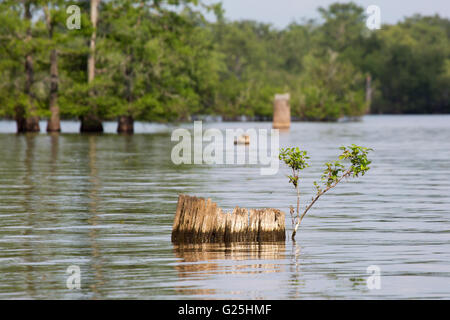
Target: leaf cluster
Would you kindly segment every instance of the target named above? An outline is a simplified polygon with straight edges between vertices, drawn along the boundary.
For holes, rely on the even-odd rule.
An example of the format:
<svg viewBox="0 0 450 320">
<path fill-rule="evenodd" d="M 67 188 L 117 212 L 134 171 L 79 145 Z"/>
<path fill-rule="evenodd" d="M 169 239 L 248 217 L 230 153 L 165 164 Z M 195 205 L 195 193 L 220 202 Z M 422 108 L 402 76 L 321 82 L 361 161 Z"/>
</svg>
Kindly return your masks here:
<svg viewBox="0 0 450 320">
<path fill-rule="evenodd" d="M 288 175 L 289 181 L 291 183 L 297 188 L 299 179 L 299 172 L 309 166 L 307 160 L 311 157 L 307 156 L 307 151 L 301 150 L 297 147 L 290 148 L 280 148 L 279 159 L 282 161 L 289 167 L 293 170 L 293 175 Z"/>
</svg>

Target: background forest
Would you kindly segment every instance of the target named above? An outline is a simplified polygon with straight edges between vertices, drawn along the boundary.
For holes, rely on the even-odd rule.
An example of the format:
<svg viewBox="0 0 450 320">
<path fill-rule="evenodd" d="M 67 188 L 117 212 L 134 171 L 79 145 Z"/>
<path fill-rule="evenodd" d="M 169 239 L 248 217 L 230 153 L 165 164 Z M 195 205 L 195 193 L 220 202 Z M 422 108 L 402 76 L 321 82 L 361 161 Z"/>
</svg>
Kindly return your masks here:
<svg viewBox="0 0 450 320">
<path fill-rule="evenodd" d="M 450 20 L 436 16 L 411 16 L 394 25 L 382 25 L 382 29 L 371 31 L 366 26 L 365 9 L 353 3 L 333 4 L 326 8 L 318 8 L 322 19 L 292 23 L 282 30 L 254 21 L 228 21 L 220 4 L 208 5 L 195 0 L 105 0 L 63 1 L 26 0 L 22 1 L 0 0 L 0 117 L 15 118 L 19 131 L 39 131 L 39 119 L 49 118 L 47 131 L 60 131 L 59 118 L 80 118 L 82 132 L 102 131 L 101 120 L 119 119 L 118 132 L 131 132 L 134 120 L 166 122 L 190 120 L 193 115 L 220 115 L 227 121 L 245 116 L 255 119 L 271 119 L 274 93 L 290 92 L 292 116 L 302 120 L 334 121 L 342 117 L 357 117 L 367 113 L 449 113 L 450 63 Z M 79 5 L 81 29 L 68 30 L 66 23 L 70 15 L 66 10 L 72 4 Z M 215 14 L 216 22 L 206 21 L 204 14 L 209 11 Z"/>
</svg>

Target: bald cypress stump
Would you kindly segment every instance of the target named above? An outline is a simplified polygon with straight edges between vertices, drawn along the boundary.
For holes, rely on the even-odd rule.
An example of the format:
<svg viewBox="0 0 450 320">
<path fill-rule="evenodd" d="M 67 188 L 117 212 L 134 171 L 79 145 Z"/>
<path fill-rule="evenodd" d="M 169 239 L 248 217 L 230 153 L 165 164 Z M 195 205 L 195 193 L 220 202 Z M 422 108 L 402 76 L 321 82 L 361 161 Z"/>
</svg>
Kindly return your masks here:
<svg viewBox="0 0 450 320">
<path fill-rule="evenodd" d="M 275 97 L 274 102 L 273 125 L 273 129 L 289 129 L 290 127 L 291 121 L 290 106 L 289 102 L 290 98 L 290 94 L 276 94 Z"/>
<path fill-rule="evenodd" d="M 263 209 L 248 209 L 236 207 L 231 213 L 225 213 L 210 199 L 206 200 L 202 198 L 191 197 L 186 195 L 180 195 L 178 201 L 172 232 L 172 242 L 179 243 L 211 243 L 234 242 L 258 242 L 285 241 L 285 213 L 279 210 L 269 208 Z"/>
</svg>

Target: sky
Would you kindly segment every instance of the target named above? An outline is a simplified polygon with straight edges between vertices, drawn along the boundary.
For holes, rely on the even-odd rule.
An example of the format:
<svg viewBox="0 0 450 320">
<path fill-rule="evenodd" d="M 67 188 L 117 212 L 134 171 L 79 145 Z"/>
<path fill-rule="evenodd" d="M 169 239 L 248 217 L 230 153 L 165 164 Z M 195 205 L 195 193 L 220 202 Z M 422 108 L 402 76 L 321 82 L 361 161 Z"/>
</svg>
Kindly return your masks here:
<svg viewBox="0 0 450 320">
<path fill-rule="evenodd" d="M 301 21 L 301 18 L 319 18 L 317 11 L 317 7 L 326 7 L 330 4 L 336 2 L 349 2 L 347 1 L 325 0 L 222 0 L 226 18 L 232 20 L 250 19 L 273 24 L 277 28 L 283 28 L 293 21 Z M 376 5 L 380 7 L 381 15 L 381 23 L 393 24 L 401 20 L 406 16 L 410 16 L 416 13 L 424 15 L 433 15 L 437 13 L 442 17 L 450 18 L 450 0 L 360 0 L 352 1 L 366 9 L 370 5 Z M 209 0 L 205 3 L 218 2 L 213 0 Z"/>
</svg>

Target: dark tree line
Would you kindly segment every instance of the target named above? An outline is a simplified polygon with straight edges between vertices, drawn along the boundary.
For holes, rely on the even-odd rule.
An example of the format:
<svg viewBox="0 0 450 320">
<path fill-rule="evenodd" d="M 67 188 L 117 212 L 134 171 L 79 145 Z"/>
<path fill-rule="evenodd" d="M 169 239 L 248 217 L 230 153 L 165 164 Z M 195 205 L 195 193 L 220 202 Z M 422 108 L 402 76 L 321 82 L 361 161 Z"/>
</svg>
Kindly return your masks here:
<svg viewBox="0 0 450 320">
<path fill-rule="evenodd" d="M 293 117 L 308 120 L 333 121 L 342 117 L 356 117 L 368 113 L 450 113 L 449 97 L 450 73 L 450 21 L 439 16 L 427 17 L 416 15 L 394 25 L 383 25 L 381 30 L 367 30 L 364 9 L 352 3 L 331 5 L 327 8 L 319 8 L 322 22 L 310 21 L 291 24 L 283 30 L 277 30 L 270 25 L 253 21 L 227 21 L 220 5 L 206 5 L 194 0 L 81 0 L 77 1 L 55 0 L 0 0 L 0 117 L 15 118 L 20 132 L 39 131 L 39 118 L 48 118 L 47 131 L 60 131 L 60 118 L 80 118 L 82 132 L 102 132 L 102 120 L 118 119 L 118 132 L 132 132 L 134 120 L 167 122 L 189 120 L 192 115 L 205 114 L 222 115 L 226 120 L 242 116 L 270 119 L 272 112 L 272 101 L 275 93 L 290 92 Z M 70 29 L 65 25 L 70 14 L 65 10 L 74 3 L 80 7 L 81 29 Z M 208 10 L 215 12 L 216 22 L 208 22 L 201 14 Z"/>
</svg>

